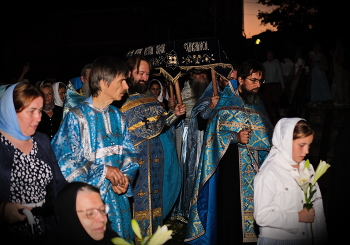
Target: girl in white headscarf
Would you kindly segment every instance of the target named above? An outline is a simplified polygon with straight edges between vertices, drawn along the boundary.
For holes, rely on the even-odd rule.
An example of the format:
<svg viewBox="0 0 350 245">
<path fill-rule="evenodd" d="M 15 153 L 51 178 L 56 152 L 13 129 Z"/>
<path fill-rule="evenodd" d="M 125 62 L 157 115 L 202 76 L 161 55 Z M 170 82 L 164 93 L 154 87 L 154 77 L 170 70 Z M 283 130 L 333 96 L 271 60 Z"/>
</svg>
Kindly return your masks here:
<svg viewBox="0 0 350 245">
<path fill-rule="evenodd" d="M 306 121 L 301 118 L 283 118 L 276 124 L 272 140 L 273 145 L 269 154 L 254 180 L 254 217 L 257 223 L 260 227 L 260 233 L 257 245 L 268 244 L 282 245 L 301 244 L 312 244 L 311 239 L 312 237 L 310 224 L 312 223 L 313 233 L 315 244 L 326 244 L 327 240 L 327 235 L 321 192 L 317 183 L 315 184 L 316 192 L 314 195 L 313 207 L 309 211 L 303 207 L 304 201 L 304 193 L 295 179 L 304 168 L 305 161 L 304 159 L 309 152 L 309 149 L 314 137 L 314 132 Z M 311 172 L 315 172 L 311 164 L 310 164 Z"/>
<path fill-rule="evenodd" d="M 64 102 L 66 94 L 66 89 L 67 89 L 65 84 L 61 82 L 57 82 L 53 84 L 54 100 L 55 105 L 58 106 L 63 107 Z"/>
</svg>

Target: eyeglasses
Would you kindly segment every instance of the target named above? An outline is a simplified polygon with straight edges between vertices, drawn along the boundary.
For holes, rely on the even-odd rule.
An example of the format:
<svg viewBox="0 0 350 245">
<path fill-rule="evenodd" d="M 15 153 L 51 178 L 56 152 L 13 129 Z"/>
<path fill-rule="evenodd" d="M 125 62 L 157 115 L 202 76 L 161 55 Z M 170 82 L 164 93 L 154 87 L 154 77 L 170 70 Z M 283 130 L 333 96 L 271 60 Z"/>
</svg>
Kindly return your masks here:
<svg viewBox="0 0 350 245">
<path fill-rule="evenodd" d="M 80 210 L 75 212 L 85 212 L 86 215 L 88 219 L 94 219 L 99 211 L 102 215 L 107 215 L 110 209 L 108 205 L 106 203 L 102 208 L 98 209 L 99 208 L 95 208 L 84 210 Z"/>
<path fill-rule="evenodd" d="M 253 85 L 254 84 L 257 84 L 259 81 L 260 84 L 264 84 L 265 82 L 265 80 L 264 79 L 258 80 L 259 79 L 255 79 L 245 78 L 251 81 Z"/>
</svg>

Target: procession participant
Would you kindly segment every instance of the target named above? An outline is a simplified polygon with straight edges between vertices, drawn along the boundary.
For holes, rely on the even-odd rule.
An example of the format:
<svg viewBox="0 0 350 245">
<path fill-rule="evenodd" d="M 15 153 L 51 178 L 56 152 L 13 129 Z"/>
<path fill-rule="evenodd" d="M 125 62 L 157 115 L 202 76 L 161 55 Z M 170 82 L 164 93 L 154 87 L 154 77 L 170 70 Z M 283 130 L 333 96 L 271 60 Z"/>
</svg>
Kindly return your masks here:
<svg viewBox="0 0 350 245">
<path fill-rule="evenodd" d="M 103 202 L 100 194 L 100 190 L 96 187 L 87 183 L 78 181 L 69 183 L 59 191 L 55 205 L 55 215 L 58 221 L 56 229 L 44 235 L 38 245 L 42 244 L 43 245 L 49 244 L 56 245 L 75 245 L 79 244 L 90 245 L 113 245 L 112 239 L 119 236 L 116 232 L 110 228 L 108 220 L 109 212 L 109 206 Z"/>
<path fill-rule="evenodd" d="M 1 157 L 0 166 L 0 177 L 1 181 L 0 188 L 0 235 L 4 241 L 11 241 L 11 244 L 16 244 L 35 243 L 39 237 L 49 230 L 54 228 L 56 224 L 53 213 L 53 207 L 58 191 L 67 183 L 62 174 L 56 160 L 54 153 L 51 148 L 49 138 L 43 133 L 37 131 L 37 127 L 41 119 L 44 97 L 40 89 L 29 83 L 25 82 L 21 82 L 12 85 L 8 87 L 0 101 L 0 153 Z M 23 211 L 25 207 L 28 211 L 34 209 L 41 212 L 33 212 L 33 217 L 28 219 Z"/>
<path fill-rule="evenodd" d="M 183 172 L 183 182 L 180 196 L 173 210 L 172 220 L 179 220 L 186 223 L 189 217 L 189 210 L 192 191 L 202 146 L 204 133 L 208 120 L 218 101 L 222 92 L 230 81 L 235 90 L 237 87 L 237 66 L 233 66 L 232 70 L 226 80 L 219 75 L 217 87 L 218 95 L 214 95 L 213 83 L 209 79 L 207 73 L 202 71 L 192 75 L 191 77 L 193 80 L 189 82 L 190 84 L 197 83 L 201 83 L 204 85 L 196 87 L 203 87 L 206 89 L 196 94 L 201 96 L 197 99 L 194 95 L 192 99 L 195 103 L 190 112 L 189 110 L 190 115 L 182 120 L 181 128 L 183 132 L 181 136 L 181 164 Z M 186 97 L 190 98 L 192 97 L 185 94 L 191 94 L 193 90 L 192 86 L 185 86 L 182 92 L 184 94 L 183 99 Z M 188 105 L 186 102 L 186 107 L 188 110 Z"/>
<path fill-rule="evenodd" d="M 260 232 L 257 244 L 283 244 L 287 245 L 298 244 L 329 244 L 327 241 L 327 233 L 321 191 L 316 181 L 314 188 L 315 192 L 312 199 L 313 203 L 313 207 L 309 210 L 304 206 L 305 202 L 304 192 L 296 180 L 307 177 L 302 174 L 306 168 L 305 157 L 309 152 L 309 148 L 314 138 L 314 131 L 304 119 L 300 118 L 282 118 L 277 123 L 274 130 L 272 142 L 273 146 L 260 171 L 256 176 L 254 180 L 254 216 L 257 223 L 260 227 Z M 312 165 L 310 163 L 308 173 L 315 173 Z"/>
<path fill-rule="evenodd" d="M 264 69 L 261 63 L 249 60 L 242 63 L 238 70 L 238 88 L 234 89 L 231 82 L 223 92 L 209 120 L 203 141 L 203 145 L 196 176 L 191 202 L 189 220 L 185 237 L 185 242 L 192 244 L 223 244 L 229 241 L 236 244 L 257 241 L 254 226 L 253 179 L 259 167 L 269 152 L 272 129 L 272 125 L 270 121 L 258 92 L 264 76 Z"/>
<path fill-rule="evenodd" d="M 52 145 L 62 171 L 68 182 L 81 181 L 94 185 L 100 189 L 103 201 L 109 205 L 111 212 L 109 217 L 113 229 L 124 239 L 133 240 L 134 236 L 131 226 L 131 212 L 128 197 L 132 196 L 131 184 L 138 169 L 136 153 L 129 134 L 127 123 L 119 109 L 109 104 L 116 100 L 120 100 L 128 88 L 126 81 L 129 72 L 124 62 L 117 58 L 108 56 L 103 56 L 96 59 L 93 64 L 90 72 L 89 83 L 91 95 L 85 101 L 70 109 L 63 121 L 59 130 L 52 141 Z"/>
<path fill-rule="evenodd" d="M 178 195 L 181 185 L 181 179 L 180 166 L 176 154 L 173 136 L 169 129 L 181 115 L 185 114 L 186 108 L 185 104 L 178 104 L 173 111 L 167 112 L 149 90 L 148 81 L 151 71 L 151 64 L 143 55 L 133 55 L 126 61 L 131 74 L 129 80 L 129 93 L 124 104 L 120 107 L 128 124 L 132 140 L 138 154 L 138 162 L 140 166 L 139 172 L 134 184 L 133 209 L 134 219 L 138 221 L 141 231 L 142 236 L 150 235 L 154 233 L 158 227 L 162 225 L 164 219 L 171 210 Z"/>
<path fill-rule="evenodd" d="M 92 64 L 93 63 L 89 63 L 85 65 L 84 66 L 81 71 L 81 75 L 77 77 L 75 77 L 69 80 L 66 91 L 66 95 L 65 100 L 63 106 L 63 119 L 67 113 L 68 113 L 69 109 L 74 107 L 84 100 L 90 96 L 89 81 L 89 75 L 91 70 Z"/>
</svg>

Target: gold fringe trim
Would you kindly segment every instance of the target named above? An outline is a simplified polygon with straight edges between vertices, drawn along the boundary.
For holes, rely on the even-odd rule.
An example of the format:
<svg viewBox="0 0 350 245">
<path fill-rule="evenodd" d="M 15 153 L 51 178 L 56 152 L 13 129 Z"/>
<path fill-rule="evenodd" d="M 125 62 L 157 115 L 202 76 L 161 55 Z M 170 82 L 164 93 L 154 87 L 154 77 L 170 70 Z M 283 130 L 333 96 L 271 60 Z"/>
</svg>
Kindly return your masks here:
<svg viewBox="0 0 350 245">
<path fill-rule="evenodd" d="M 160 71 L 157 73 L 152 74 L 155 76 L 164 76 L 164 78 L 168 81 L 172 82 L 172 84 L 175 84 L 178 80 L 181 77 L 186 74 L 186 71 L 187 72 L 192 69 L 205 69 L 203 70 L 219 67 L 225 68 L 229 68 L 231 69 L 229 73 L 229 74 L 232 72 L 233 68 L 231 64 L 221 63 L 214 63 L 216 64 L 212 64 L 197 66 L 179 66 L 180 70 L 178 74 L 174 77 L 169 74 L 164 68 L 160 67 L 155 68 L 153 69 Z M 218 75 L 223 78 L 227 80 L 227 77 L 225 77 L 219 73 L 218 74 L 215 70 L 216 75 Z M 184 74 L 183 71 L 185 71 L 185 72 Z"/>
<path fill-rule="evenodd" d="M 159 206 L 159 208 L 154 209 L 150 211 L 149 210 L 145 211 L 139 211 L 134 213 L 135 217 L 135 218 L 137 221 L 141 221 L 148 220 L 150 216 L 150 212 L 152 212 L 153 215 L 151 216 L 156 217 L 161 217 L 162 215 L 162 210 Z"/>
</svg>

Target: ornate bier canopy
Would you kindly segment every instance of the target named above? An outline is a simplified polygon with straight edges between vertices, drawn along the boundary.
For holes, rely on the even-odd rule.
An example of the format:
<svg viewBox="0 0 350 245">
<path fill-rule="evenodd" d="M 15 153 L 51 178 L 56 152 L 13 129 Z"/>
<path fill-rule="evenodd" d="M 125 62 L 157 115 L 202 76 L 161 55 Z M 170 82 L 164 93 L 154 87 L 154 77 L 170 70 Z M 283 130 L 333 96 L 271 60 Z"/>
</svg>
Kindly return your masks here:
<svg viewBox="0 0 350 245">
<path fill-rule="evenodd" d="M 153 67 L 153 76 L 163 76 L 166 80 L 172 82 L 174 85 L 178 80 L 178 78 L 186 74 L 187 72 L 195 70 L 214 70 L 216 74 L 225 78 L 229 75 L 232 70 L 232 66 L 229 61 L 225 52 L 216 38 L 197 38 L 199 39 L 181 40 L 177 40 L 132 50 L 126 53 L 126 58 L 127 58 L 135 54 L 140 54 L 146 57 L 151 63 Z"/>
</svg>

